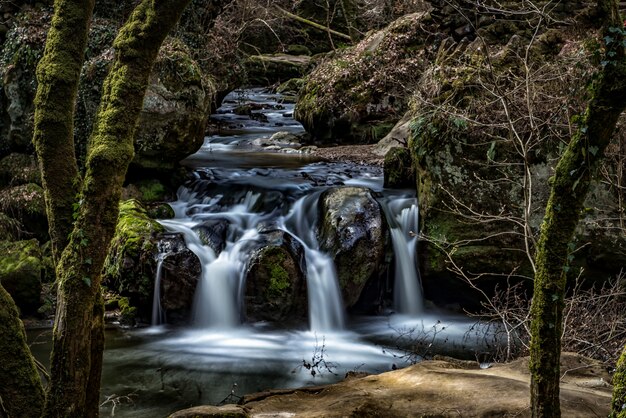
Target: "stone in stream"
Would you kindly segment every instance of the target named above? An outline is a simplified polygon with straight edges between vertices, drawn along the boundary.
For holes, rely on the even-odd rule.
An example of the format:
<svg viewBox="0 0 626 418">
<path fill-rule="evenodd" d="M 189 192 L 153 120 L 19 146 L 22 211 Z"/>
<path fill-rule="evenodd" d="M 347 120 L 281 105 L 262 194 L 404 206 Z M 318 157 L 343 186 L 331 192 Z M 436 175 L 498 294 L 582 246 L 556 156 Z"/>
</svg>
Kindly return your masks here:
<svg viewBox="0 0 626 418">
<path fill-rule="evenodd" d="M 161 253 L 164 254 L 163 259 L 161 277 L 161 307 L 165 312 L 167 323 L 185 323 L 189 321 L 197 284 L 201 274 L 201 268 L 200 261 L 196 255 L 186 247 L 182 233 L 166 233 L 160 235 L 159 248 Z"/>
<path fill-rule="evenodd" d="M 215 253 L 217 255 L 223 251 L 226 245 L 226 240 L 229 224 L 229 220 L 222 218 L 218 219 L 210 219 L 192 228 L 198 235 L 203 244 L 209 246 Z"/>
<path fill-rule="evenodd" d="M 362 187 L 338 187 L 329 189 L 322 194 L 319 201 L 319 212 L 320 216 L 318 235 L 321 250 L 330 254 L 334 261 L 344 302 L 347 308 L 354 307 L 359 300 L 364 289 L 369 281 L 381 278 L 386 270 L 386 244 L 388 240 L 388 226 L 382 210 L 369 189 Z"/>
<path fill-rule="evenodd" d="M 157 222 L 149 217 L 144 208 L 138 201 L 132 199 L 120 203 L 120 211 L 115 234 L 111 242 L 111 246 L 103 268 L 102 284 L 110 290 L 128 299 L 131 307 L 137 307 L 139 317 L 149 318 L 150 307 L 152 300 L 153 286 L 157 263 L 156 258 L 158 252 L 157 245 L 157 234 L 164 231 L 163 227 Z"/>
<path fill-rule="evenodd" d="M 261 231 L 262 246 L 252 253 L 247 273 L 246 288 L 246 314 L 249 320 L 255 321 L 264 320 L 270 321 L 301 320 L 307 316 L 307 290 L 305 276 L 304 248 L 301 243 L 288 233 L 278 229 Z"/>
</svg>

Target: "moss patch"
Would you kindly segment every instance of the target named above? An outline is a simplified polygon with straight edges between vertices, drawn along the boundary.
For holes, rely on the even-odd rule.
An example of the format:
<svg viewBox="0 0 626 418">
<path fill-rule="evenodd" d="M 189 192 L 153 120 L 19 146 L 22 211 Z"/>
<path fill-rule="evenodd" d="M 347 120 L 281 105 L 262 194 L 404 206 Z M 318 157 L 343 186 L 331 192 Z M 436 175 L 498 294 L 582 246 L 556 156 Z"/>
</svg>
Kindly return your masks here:
<svg viewBox="0 0 626 418">
<path fill-rule="evenodd" d="M 158 233 L 164 232 L 164 228 L 148 216 L 145 209 L 135 200 L 128 200 L 120 203 L 120 211 L 115 234 L 112 240 L 110 250 L 104 265 L 103 283 L 110 289 L 128 298 L 134 306 L 149 306 L 152 294 L 154 276 L 156 265 L 157 242 L 156 237 Z"/>
<path fill-rule="evenodd" d="M 33 240 L 12 242 L 0 241 L 0 280 L 3 286 L 13 298 L 17 306 L 21 309 L 23 313 L 32 313 L 40 306 L 41 280 L 43 268 L 41 251 L 37 240 Z"/>
</svg>

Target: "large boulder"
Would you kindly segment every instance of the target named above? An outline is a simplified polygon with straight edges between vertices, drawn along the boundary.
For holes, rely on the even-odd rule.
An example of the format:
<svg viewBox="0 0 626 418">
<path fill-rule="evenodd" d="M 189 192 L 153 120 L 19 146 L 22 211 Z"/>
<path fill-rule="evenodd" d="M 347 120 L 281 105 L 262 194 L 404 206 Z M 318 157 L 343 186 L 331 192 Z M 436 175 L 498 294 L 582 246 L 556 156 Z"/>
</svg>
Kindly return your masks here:
<svg viewBox="0 0 626 418">
<path fill-rule="evenodd" d="M 131 306 L 137 308 L 139 316 L 148 319 L 151 306 L 156 272 L 158 249 L 158 234 L 164 232 L 164 228 L 157 222 L 148 217 L 144 208 L 136 200 L 129 200 L 120 203 L 120 212 L 115 234 L 112 240 L 110 249 L 103 268 L 103 285 L 120 295 L 127 297 Z"/>
<path fill-rule="evenodd" d="M 173 324 L 188 323 L 190 319 L 196 287 L 201 275 L 201 268 L 200 261 L 196 255 L 186 247 L 183 236 L 178 233 L 164 233 L 159 236 L 159 250 L 162 258 L 161 275 L 160 302 L 165 314 L 166 321 Z"/>
<path fill-rule="evenodd" d="M 35 312 L 40 305 L 41 281 L 44 268 L 42 261 L 42 255 L 38 240 L 32 240 L 12 242 L 6 241 L 0 241 L 0 281 L 3 287 L 8 291 L 23 314 L 30 314 Z"/>
<path fill-rule="evenodd" d="M 358 302 L 364 288 L 369 281 L 380 279 L 386 271 L 386 247 L 388 239 L 388 228 L 386 220 L 380 205 L 374 198 L 369 189 L 361 187 L 339 187 L 329 189 L 320 195 L 319 206 L 319 214 L 318 237 L 321 250 L 330 254 L 334 261 L 344 302 L 347 308 L 353 307 Z"/>
<path fill-rule="evenodd" d="M 307 290 L 305 276 L 306 270 L 303 245 L 288 233 L 280 230 L 262 231 L 261 236 L 264 245 L 252 254 L 247 271 L 246 286 L 246 314 L 249 319 L 255 321 L 264 320 L 276 322 L 290 320 L 301 320 L 307 316 Z"/>
<path fill-rule="evenodd" d="M 507 34 L 498 37 L 456 41 L 451 36 L 442 47 L 447 51 L 441 58 L 446 65 L 431 64 L 425 71 L 427 75 L 415 88 L 409 146 L 417 176 L 422 242 L 419 248 L 426 297 L 439 302 L 454 302 L 465 308 L 480 309 L 480 295 L 471 288 L 476 286 L 491 296 L 495 287 L 522 282 L 529 292 L 532 286 L 534 245 L 538 237 L 555 164 L 571 136 L 571 115 L 583 113 L 585 103 L 572 98 L 585 97 L 588 75 L 593 73 L 593 63 L 579 57 L 585 43 L 577 35 L 579 29 L 541 27 L 529 48 L 533 33 L 517 32 L 513 24 Z M 624 215 L 617 202 L 624 201 L 623 191 L 617 185 L 617 173 L 624 169 L 618 146 L 626 139 L 623 118 L 615 141 L 608 150 L 603 169 L 604 177 L 592 185 L 579 229 L 571 245 L 573 251 L 568 276 L 573 280 L 584 267 L 583 277 L 591 282 L 616 275 L 626 253 L 626 236 L 618 222 Z M 524 56 L 529 57 L 527 65 L 538 69 L 529 80 L 522 69 Z M 483 51 L 486 39 L 489 43 L 490 59 L 485 61 Z M 504 28 L 499 21 L 482 29 Z M 558 82 L 551 82 L 554 74 L 560 74 Z"/>
<path fill-rule="evenodd" d="M 219 51 L 205 46 L 214 42 L 215 34 L 209 32 L 214 18 L 220 5 L 194 0 L 196 7 L 190 6 L 183 16 L 175 34 L 167 39 L 160 51 L 151 76 L 135 139 L 135 158 L 130 168 L 130 176 L 145 177 L 145 169 L 171 172 L 179 160 L 196 151 L 202 144 L 206 120 L 220 97 L 239 84 L 239 71 L 237 65 L 230 65 L 234 59 L 233 52 Z M 35 71 L 37 62 L 41 58 L 51 15 L 50 10 L 39 5 L 29 8 L 13 21 L 0 52 L 0 157 L 13 152 L 33 152 L 31 143 L 33 128 L 34 98 L 37 86 Z M 77 99 L 75 131 L 75 144 L 79 165 L 83 166 L 88 140 L 102 92 L 102 84 L 114 59 L 113 42 L 121 24 L 137 2 L 125 0 L 120 2 L 107 1 L 97 6 L 91 26 Z M 213 76 L 219 78 L 219 82 L 214 81 Z M 214 59 L 217 53 L 221 59 Z"/>
<path fill-rule="evenodd" d="M 422 28 L 430 19 L 429 13 L 417 13 L 404 16 L 380 31 L 371 33 L 355 46 L 330 53 L 307 78 L 296 105 L 295 116 L 316 141 L 323 143 L 369 143 L 377 141 L 385 136 L 408 109 L 407 87 L 416 83 L 426 65 L 434 47 L 433 40 Z"/>
<path fill-rule="evenodd" d="M 211 78 L 203 72 L 199 65 L 192 57 L 192 52 L 182 41 L 175 39 L 168 39 L 160 50 L 146 93 L 135 136 L 135 156 L 130 166 L 131 176 L 135 171 L 150 170 L 159 172 L 170 171 L 176 167 L 179 161 L 198 150 L 203 142 L 205 124 L 217 91 Z M 108 48 L 86 62 L 83 74 L 79 95 L 86 103 L 81 103 L 83 107 L 79 129 L 82 137 L 87 137 L 93 125 L 93 121 L 100 99 L 100 88 L 113 59 L 113 50 Z"/>
</svg>

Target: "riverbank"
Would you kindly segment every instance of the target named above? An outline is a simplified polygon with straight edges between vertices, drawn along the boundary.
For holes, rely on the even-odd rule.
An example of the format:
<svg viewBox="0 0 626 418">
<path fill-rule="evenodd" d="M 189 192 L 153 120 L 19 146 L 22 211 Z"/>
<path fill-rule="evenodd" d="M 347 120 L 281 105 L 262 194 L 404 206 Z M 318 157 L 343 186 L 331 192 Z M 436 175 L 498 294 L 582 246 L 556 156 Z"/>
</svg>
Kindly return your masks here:
<svg viewBox="0 0 626 418">
<path fill-rule="evenodd" d="M 202 406 L 189 409 L 172 414 L 169 418 L 214 417 L 344 417 L 504 417 L 508 416 L 523 417 L 530 416 L 528 358 L 523 358 L 507 364 L 497 364 L 482 370 L 477 363 L 444 358 L 430 361 L 425 361 L 410 367 L 381 374 L 347 379 L 343 382 L 331 385 L 279 391 L 269 391 L 245 396 L 239 405 L 228 405 L 220 407 Z M 571 353 L 563 353 L 561 361 L 562 378 L 561 385 L 561 406 L 563 416 L 574 417 L 608 416 L 611 396 L 610 376 L 599 362 Z"/>
</svg>

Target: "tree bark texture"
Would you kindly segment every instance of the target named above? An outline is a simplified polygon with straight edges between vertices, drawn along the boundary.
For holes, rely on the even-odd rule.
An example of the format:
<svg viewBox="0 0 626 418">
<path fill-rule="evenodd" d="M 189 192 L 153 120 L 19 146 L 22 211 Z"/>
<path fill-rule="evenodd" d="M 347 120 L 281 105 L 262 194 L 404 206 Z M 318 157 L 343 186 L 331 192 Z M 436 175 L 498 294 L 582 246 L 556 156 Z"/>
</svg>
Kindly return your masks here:
<svg viewBox="0 0 626 418">
<path fill-rule="evenodd" d="M 80 186 L 80 178 L 74 150 L 74 112 L 78 86 L 95 0 L 56 0 L 52 23 L 47 35 L 44 54 L 37 67 L 38 88 L 35 100 L 34 142 L 42 175 L 54 262 L 58 263 L 61 253 L 67 244 L 69 235 L 72 230 L 74 205 Z"/>
<path fill-rule="evenodd" d="M 551 185 L 551 194 L 548 202 L 535 257 L 537 269 L 534 284 L 534 294 L 531 309 L 532 320 L 531 325 L 530 367 L 531 375 L 531 407 L 533 417 L 560 417 L 559 391 L 561 342 L 566 273 L 572 238 L 579 219 L 591 180 L 613 135 L 618 118 L 626 106 L 626 62 L 624 51 L 624 33 L 616 2 L 612 0 L 603 0 L 608 13 L 606 17 L 605 35 L 610 37 L 606 42 L 606 62 L 592 85 L 591 98 L 578 129 L 558 163 Z"/>
<path fill-rule="evenodd" d="M 625 345 L 621 356 L 617 364 L 617 368 L 613 377 L 613 388 L 612 411 L 609 418 L 626 418 L 626 345 Z"/>
<path fill-rule="evenodd" d="M 59 286 L 53 341 L 51 368 L 51 380 L 44 413 L 44 417 L 82 417 L 97 416 L 97 405 L 87 405 L 87 401 L 93 402 L 98 400 L 102 348 L 101 344 L 102 310 L 97 307 L 100 296 L 101 270 L 116 226 L 121 189 L 127 168 L 134 155 L 133 136 L 151 71 L 159 49 L 165 37 L 176 23 L 189 0 L 143 0 L 135 9 L 113 43 L 116 54 L 111 70 L 104 83 L 101 103 L 90 140 L 76 221 L 68 243 L 57 266 L 57 278 Z"/>
<path fill-rule="evenodd" d="M 12 418 L 24 418 L 39 417 L 44 406 L 44 392 L 39 375 L 27 344 L 24 328 L 19 316 L 18 310 L 11 297 L 0 283 L 0 398 L 7 415 Z"/>
</svg>

